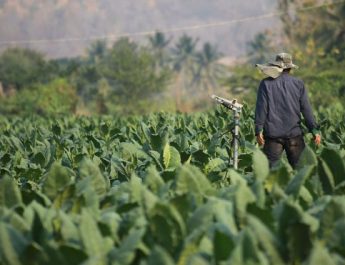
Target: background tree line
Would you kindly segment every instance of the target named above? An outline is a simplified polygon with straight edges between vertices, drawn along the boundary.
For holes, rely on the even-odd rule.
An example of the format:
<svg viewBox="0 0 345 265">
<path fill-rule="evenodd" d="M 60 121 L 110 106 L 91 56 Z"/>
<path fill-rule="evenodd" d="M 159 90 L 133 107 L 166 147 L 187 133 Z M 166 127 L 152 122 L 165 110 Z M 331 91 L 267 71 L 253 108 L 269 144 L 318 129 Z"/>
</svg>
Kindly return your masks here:
<svg viewBox="0 0 345 265">
<path fill-rule="evenodd" d="M 248 55 L 247 60 L 232 67 L 226 67 L 218 62 L 222 55 L 215 44 L 203 43 L 185 34 L 175 41 L 159 32 L 148 38 L 146 44 L 139 44 L 127 38 L 118 39 L 111 47 L 104 41 L 93 42 L 83 57 L 47 60 L 43 55 L 33 50 L 18 48 L 9 48 L 0 55 L 0 112 L 4 114 L 27 114 L 36 113 L 45 115 L 73 113 L 82 114 L 132 114 L 156 111 L 187 111 L 204 109 L 212 104 L 208 96 L 214 93 L 237 98 L 250 104 L 255 102 L 257 85 L 264 76 L 254 68 L 254 64 L 273 60 L 276 53 L 283 51 L 291 53 L 295 63 L 301 67 L 293 73 L 305 81 L 313 104 L 320 107 L 335 106 L 342 109 L 345 103 L 345 24 L 345 4 L 335 4 L 312 10 L 295 11 L 315 5 L 316 1 L 304 0 L 296 1 L 278 0 L 278 9 L 281 13 L 281 31 L 266 31 L 259 34 L 247 45 Z"/>
<path fill-rule="evenodd" d="M 129 114 L 163 110 L 179 110 L 183 111 L 195 108 L 194 103 L 205 98 L 204 94 L 211 94 L 218 86 L 218 79 L 225 73 L 224 68 L 217 62 L 221 55 L 216 47 L 208 43 L 203 44 L 200 49 L 196 48 L 199 41 L 184 34 L 174 45 L 164 34 L 158 32 L 153 36 L 149 37 L 147 45 L 141 45 L 126 38 L 119 39 L 110 48 L 105 41 L 94 42 L 83 57 L 46 60 L 44 55 L 32 50 L 17 48 L 9 48 L 0 55 L 0 79 L 2 86 L 0 90 L 1 102 L 0 111 L 5 114 L 27 114 L 36 113 L 43 114 L 64 113 L 69 112 L 87 114 L 93 113 L 102 114 Z M 193 93 L 194 100 L 189 99 Z"/>
</svg>

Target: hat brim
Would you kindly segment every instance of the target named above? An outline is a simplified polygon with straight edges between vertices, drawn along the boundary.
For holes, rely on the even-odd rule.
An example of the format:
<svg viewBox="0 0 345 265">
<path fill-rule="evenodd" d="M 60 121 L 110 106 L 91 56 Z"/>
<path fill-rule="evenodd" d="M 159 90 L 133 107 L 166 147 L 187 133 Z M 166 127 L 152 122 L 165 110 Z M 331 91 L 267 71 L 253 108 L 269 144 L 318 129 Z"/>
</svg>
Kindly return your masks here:
<svg viewBox="0 0 345 265">
<path fill-rule="evenodd" d="M 300 68 L 296 65 L 292 63 L 287 64 L 281 63 L 283 64 L 278 64 L 280 63 L 273 61 L 275 62 L 270 62 L 267 64 L 265 65 L 270 65 L 279 67 L 283 69 L 297 69 Z"/>
<path fill-rule="evenodd" d="M 275 65 L 269 64 L 256 64 L 256 68 L 257 66 L 260 70 L 262 72 L 266 75 L 275 79 L 276 78 L 279 76 L 280 76 L 284 69 Z"/>
</svg>

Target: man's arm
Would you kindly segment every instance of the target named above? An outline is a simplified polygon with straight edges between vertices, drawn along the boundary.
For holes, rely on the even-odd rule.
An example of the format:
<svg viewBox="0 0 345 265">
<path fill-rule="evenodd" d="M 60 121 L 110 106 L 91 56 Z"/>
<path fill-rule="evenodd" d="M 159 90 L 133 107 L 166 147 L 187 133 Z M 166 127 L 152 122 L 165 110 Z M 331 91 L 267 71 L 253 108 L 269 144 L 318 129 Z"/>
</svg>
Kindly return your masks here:
<svg viewBox="0 0 345 265">
<path fill-rule="evenodd" d="M 318 126 L 313 115 L 311 106 L 309 102 L 307 91 L 304 85 L 305 84 L 302 84 L 302 88 L 300 102 L 301 112 L 304 118 L 308 129 L 314 136 L 315 143 L 318 145 L 321 141 L 320 130 L 319 132 Z"/>
<path fill-rule="evenodd" d="M 267 97 L 265 84 L 262 80 L 259 86 L 257 97 L 255 115 L 255 135 L 257 136 L 257 140 L 260 146 L 264 144 L 263 134 L 262 134 L 267 115 Z"/>
</svg>

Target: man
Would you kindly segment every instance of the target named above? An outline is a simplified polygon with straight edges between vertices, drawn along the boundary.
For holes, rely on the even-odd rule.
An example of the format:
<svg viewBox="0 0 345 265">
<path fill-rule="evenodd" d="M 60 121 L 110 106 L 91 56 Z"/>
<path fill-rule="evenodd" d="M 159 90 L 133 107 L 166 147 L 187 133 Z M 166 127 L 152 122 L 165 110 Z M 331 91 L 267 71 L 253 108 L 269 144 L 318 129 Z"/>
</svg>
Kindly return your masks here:
<svg viewBox="0 0 345 265">
<path fill-rule="evenodd" d="M 256 66 L 264 73 L 269 76 L 262 80 L 259 86 L 257 97 L 255 116 L 255 133 L 257 141 L 260 146 L 264 145 L 263 150 L 269 161 L 270 167 L 273 167 L 280 158 L 284 149 L 289 162 L 294 169 L 298 162 L 300 156 L 305 147 L 301 125 L 301 112 L 305 120 L 308 130 L 313 133 L 315 144 L 319 145 L 321 141 L 321 137 L 310 106 L 306 89 L 302 81 L 290 75 L 290 70 L 298 67 L 292 63 L 292 58 L 290 54 L 285 53 L 281 53 L 276 56 L 275 61 L 265 64 L 257 64 Z"/>
</svg>

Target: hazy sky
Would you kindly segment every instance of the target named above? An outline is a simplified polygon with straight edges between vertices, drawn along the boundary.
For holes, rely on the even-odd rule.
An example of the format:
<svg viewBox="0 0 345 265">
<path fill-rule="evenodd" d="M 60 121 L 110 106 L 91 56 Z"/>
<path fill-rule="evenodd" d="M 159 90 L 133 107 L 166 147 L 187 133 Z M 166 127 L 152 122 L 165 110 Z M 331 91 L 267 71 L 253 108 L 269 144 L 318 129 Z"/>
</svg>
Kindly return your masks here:
<svg viewBox="0 0 345 265">
<path fill-rule="evenodd" d="M 267 14 L 275 11 L 275 1 L 269 0 L 138 0 L 0 0 L 0 50 L 15 44 L 40 50 L 51 57 L 58 57 L 73 56 L 82 54 L 92 39 L 102 36 L 117 35 L 128 33 L 137 33 L 155 30 L 173 29 L 218 22 L 235 20 Z M 222 52 L 231 57 L 242 55 L 245 51 L 247 42 L 253 38 L 255 34 L 266 29 L 277 30 L 277 17 L 246 21 L 214 27 L 200 28 L 196 30 L 179 31 L 173 34 L 174 40 L 184 33 L 200 39 L 200 43 L 207 41 L 217 45 Z M 134 35 L 130 37 L 139 41 L 145 41 L 147 36 Z M 9 41 L 19 42 L 11 45 Z M 109 39 L 109 43 L 116 39 Z M 26 44 L 25 41 L 33 41 Z"/>
</svg>

